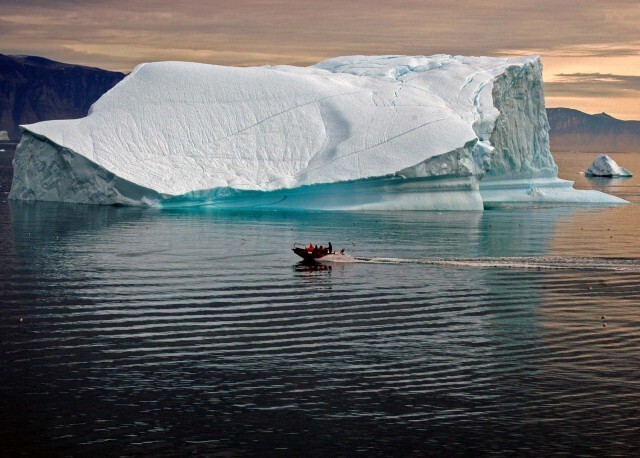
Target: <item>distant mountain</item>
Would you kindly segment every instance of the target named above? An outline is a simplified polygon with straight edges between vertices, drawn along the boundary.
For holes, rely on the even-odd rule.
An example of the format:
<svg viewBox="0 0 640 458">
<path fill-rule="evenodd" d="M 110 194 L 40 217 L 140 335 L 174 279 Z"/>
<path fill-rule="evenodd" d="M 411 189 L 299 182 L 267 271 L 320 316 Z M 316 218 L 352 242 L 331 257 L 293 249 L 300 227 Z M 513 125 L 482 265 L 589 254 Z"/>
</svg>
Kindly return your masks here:
<svg viewBox="0 0 640 458">
<path fill-rule="evenodd" d="M 39 57 L 25 56 L 9 56 L 0 54 L 0 131 L 7 131 L 10 139 L 16 141 L 20 138 L 19 125 L 32 123 L 45 120 L 77 118 L 85 116 L 90 106 L 102 95 L 126 76 L 122 73 L 107 71 L 102 69 L 62 63 Z"/>
<path fill-rule="evenodd" d="M 591 115 L 574 109 L 562 108 L 548 108 L 547 113 L 550 126 L 550 141 L 552 151 L 568 151 L 601 152 L 605 153 L 614 152 L 640 152 L 640 121 L 625 121 L 617 119 L 605 113 Z"/>
</svg>

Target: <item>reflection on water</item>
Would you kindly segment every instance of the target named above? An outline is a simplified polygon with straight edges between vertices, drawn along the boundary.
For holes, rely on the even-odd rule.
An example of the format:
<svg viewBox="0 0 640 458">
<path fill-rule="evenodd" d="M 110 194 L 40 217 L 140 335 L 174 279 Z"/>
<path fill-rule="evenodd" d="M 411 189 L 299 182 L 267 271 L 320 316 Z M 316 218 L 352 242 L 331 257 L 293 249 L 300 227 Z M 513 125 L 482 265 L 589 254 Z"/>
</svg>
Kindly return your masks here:
<svg viewBox="0 0 640 458">
<path fill-rule="evenodd" d="M 355 263 L 322 267 L 301 265 L 289 249 L 294 242 L 327 244 L 364 258 L 484 258 L 540 256 L 640 258 L 634 233 L 640 218 L 634 206 L 605 209 L 539 208 L 446 213 L 347 213 L 221 212 L 209 210 L 164 210 L 0 202 L 0 355 L 2 366 L 0 409 L 0 438 L 7 453 L 62 455 L 184 454 L 265 455 L 443 455 L 492 453 L 527 455 L 572 454 L 638 454 L 640 429 L 639 272 L 529 269 L 396 263 Z M 627 196 L 637 197 L 637 192 L 625 185 Z"/>
<path fill-rule="evenodd" d="M 640 154 L 624 153 L 609 155 L 617 162 L 635 173 L 635 177 L 614 179 L 600 178 L 589 178 L 580 173 L 587 169 L 597 155 L 584 153 L 553 153 L 560 170 L 560 177 L 575 181 L 575 187 L 579 189 L 593 189 L 616 195 L 630 201 L 633 205 L 628 205 L 603 209 L 576 209 L 570 215 L 559 218 L 551 250 L 554 254 L 582 256 L 634 257 L 640 257 L 640 248 L 634 228 L 640 224 L 640 165 Z"/>
<path fill-rule="evenodd" d="M 598 155 L 591 153 L 559 152 L 554 152 L 553 156 L 559 168 L 559 177 L 568 180 L 575 181 L 575 187 L 578 189 L 593 189 L 618 196 L 635 203 L 640 203 L 640 195 L 637 190 L 640 185 L 640 153 L 621 153 L 609 154 L 617 163 L 631 171 L 635 175 L 630 178 L 615 178 L 587 177 L 584 173 Z"/>
</svg>

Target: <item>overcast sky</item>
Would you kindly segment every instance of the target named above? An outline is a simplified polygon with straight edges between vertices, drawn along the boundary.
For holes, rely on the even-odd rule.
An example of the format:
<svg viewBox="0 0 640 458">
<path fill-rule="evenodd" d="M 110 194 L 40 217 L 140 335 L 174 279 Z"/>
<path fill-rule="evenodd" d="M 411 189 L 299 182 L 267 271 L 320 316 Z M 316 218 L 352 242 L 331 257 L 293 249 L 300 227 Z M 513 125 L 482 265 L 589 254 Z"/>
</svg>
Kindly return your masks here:
<svg viewBox="0 0 640 458">
<path fill-rule="evenodd" d="M 477 0 L 456 2 L 448 0 L 209 0 L 153 0 L 149 1 L 115 0 L 3 0 L 0 21 L 0 53 L 38 55 L 61 61 L 129 72 L 139 62 L 163 60 L 185 60 L 230 65 L 292 64 L 307 65 L 329 57 L 354 54 L 421 54 L 509 55 L 540 54 L 544 60 L 547 106 L 566 106 L 592 113 L 605 111 L 623 119 L 640 119 L 640 0 Z"/>
</svg>

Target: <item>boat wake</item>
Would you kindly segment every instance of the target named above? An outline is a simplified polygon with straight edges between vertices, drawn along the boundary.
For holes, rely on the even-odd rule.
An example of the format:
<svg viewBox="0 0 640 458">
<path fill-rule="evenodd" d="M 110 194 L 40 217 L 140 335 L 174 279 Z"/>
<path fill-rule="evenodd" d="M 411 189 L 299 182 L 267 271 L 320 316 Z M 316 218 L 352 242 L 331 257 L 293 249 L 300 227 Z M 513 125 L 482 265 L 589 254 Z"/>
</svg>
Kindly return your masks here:
<svg viewBox="0 0 640 458">
<path fill-rule="evenodd" d="M 357 257 L 353 258 L 352 262 L 378 264 L 418 264 L 457 267 L 513 268 L 518 269 L 553 270 L 575 270 L 640 272 L 640 259 L 624 258 L 582 257 L 560 257 L 533 256 L 529 257 L 492 257 L 470 258 L 415 258 L 417 259 L 375 257 L 371 258 Z"/>
</svg>

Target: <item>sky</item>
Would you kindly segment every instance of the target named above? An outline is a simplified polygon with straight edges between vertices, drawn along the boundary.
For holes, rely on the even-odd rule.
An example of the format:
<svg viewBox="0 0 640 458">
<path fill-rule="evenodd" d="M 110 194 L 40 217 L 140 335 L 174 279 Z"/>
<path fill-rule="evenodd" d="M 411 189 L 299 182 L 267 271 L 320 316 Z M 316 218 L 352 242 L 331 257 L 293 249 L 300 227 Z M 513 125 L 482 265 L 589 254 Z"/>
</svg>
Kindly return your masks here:
<svg viewBox="0 0 640 458">
<path fill-rule="evenodd" d="M 565 106 L 592 113 L 606 112 L 621 119 L 640 119 L 640 0 L 476 0 L 455 2 L 450 0 L 165 0 L 3 0 L 0 21 L 0 53 L 43 56 L 55 60 L 128 72 L 138 63 L 163 60 L 182 60 L 237 66 L 276 64 L 307 65 L 338 55 L 377 54 L 430 55 L 434 54 L 512 56 L 539 54 L 543 61 L 547 107 Z"/>
</svg>

